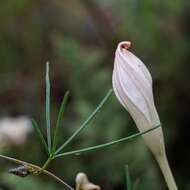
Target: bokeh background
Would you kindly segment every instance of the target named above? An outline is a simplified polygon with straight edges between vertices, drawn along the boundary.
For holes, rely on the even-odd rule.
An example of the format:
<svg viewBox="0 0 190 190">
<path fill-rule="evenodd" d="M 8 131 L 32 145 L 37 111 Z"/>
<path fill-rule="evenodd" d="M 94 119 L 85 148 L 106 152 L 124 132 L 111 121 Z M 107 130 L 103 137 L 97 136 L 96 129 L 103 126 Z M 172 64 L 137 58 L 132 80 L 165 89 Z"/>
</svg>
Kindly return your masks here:
<svg viewBox="0 0 190 190">
<path fill-rule="evenodd" d="M 26 0 L 1 0 L 0 5 L 0 116 L 0 153 L 42 165 L 46 158 L 45 153 L 36 134 L 30 128 L 27 118 L 34 117 L 40 124 L 41 128 L 45 131 L 44 92 L 45 63 L 48 59 L 51 63 L 51 75 L 52 127 L 55 123 L 59 106 L 66 90 L 70 90 L 70 96 L 60 137 L 62 141 L 72 134 L 95 108 L 111 86 L 111 78 L 113 66 L 114 53 L 118 42 L 129 39 L 132 43 L 131 50 L 142 59 L 152 73 L 154 84 L 155 102 L 162 121 L 169 161 L 180 190 L 190 190 L 190 144 L 189 127 L 190 119 L 189 115 L 190 95 L 190 67 L 189 63 L 190 47 L 190 2 L 185 0 L 160 0 L 156 1 L 148 0 Z M 124 165 L 128 163 L 133 181 L 137 186 L 138 190 L 152 189 L 157 190 L 165 190 L 166 186 L 158 167 L 151 154 L 144 144 L 143 140 L 140 138 L 132 142 L 114 146 L 107 149 L 85 154 L 67 157 L 54 161 L 49 169 L 73 186 L 76 174 L 81 171 L 87 173 L 91 180 L 106 190 L 117 190 L 125 188 Z M 126 136 L 138 131 L 129 115 L 120 105 L 113 95 L 96 118 L 85 131 L 84 130 L 66 150 L 71 150 L 76 148 L 90 146 Z M 0 159 L 0 189 L 21 190 L 26 189 L 30 190 L 37 189 L 58 190 L 64 188 L 48 177 L 28 177 L 24 179 L 10 175 L 6 172 L 12 165 Z M 14 128 L 16 124 L 18 128 L 12 136 L 4 128 Z"/>
</svg>

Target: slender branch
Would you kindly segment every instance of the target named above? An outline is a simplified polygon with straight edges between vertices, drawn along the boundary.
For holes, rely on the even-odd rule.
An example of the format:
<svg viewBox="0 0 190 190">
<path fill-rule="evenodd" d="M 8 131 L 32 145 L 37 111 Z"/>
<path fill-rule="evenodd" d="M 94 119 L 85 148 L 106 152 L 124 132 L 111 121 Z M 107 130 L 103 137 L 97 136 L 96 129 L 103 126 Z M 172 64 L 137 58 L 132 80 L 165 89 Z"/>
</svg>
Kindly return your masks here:
<svg viewBox="0 0 190 190">
<path fill-rule="evenodd" d="M 0 155 L 0 158 L 7 160 L 13 163 L 24 165 L 33 165 L 28 163 L 24 161 L 23 161 L 10 157 L 2 155 Z"/>
<path fill-rule="evenodd" d="M 42 170 L 44 169 L 36 165 L 20 160 L 10 157 L 2 155 L 0 155 L 0 158 L 4 159 L 17 164 L 23 165 L 29 168 L 33 169 L 34 173 L 33 171 L 33 174 L 43 174 L 53 178 L 54 179 L 68 188 L 68 189 L 73 190 L 74 190 L 73 188 L 61 179 L 52 173 L 46 170 Z"/>
<path fill-rule="evenodd" d="M 44 164 L 42 168 L 42 170 L 45 170 L 53 159 L 54 158 L 49 157 L 45 163 Z"/>
<path fill-rule="evenodd" d="M 100 149 L 113 145 L 126 141 L 133 140 L 133 139 L 145 134 L 151 131 L 156 129 L 157 128 L 161 126 L 162 125 L 157 125 L 159 126 L 154 127 L 143 132 L 140 132 L 127 137 L 122 138 L 118 140 L 112 141 L 107 143 L 94 146 L 81 149 L 72 151 L 59 154 L 56 155 L 55 158 L 61 157 L 69 155 L 78 154 L 86 152 L 94 151 L 95 150 Z"/>
</svg>

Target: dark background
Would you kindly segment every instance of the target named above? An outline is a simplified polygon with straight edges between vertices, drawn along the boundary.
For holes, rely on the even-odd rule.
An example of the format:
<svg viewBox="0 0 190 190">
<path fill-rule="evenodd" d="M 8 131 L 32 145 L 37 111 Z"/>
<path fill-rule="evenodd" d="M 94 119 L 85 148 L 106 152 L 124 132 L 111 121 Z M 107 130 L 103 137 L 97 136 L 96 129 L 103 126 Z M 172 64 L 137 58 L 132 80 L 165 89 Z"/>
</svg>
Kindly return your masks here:
<svg viewBox="0 0 190 190">
<path fill-rule="evenodd" d="M 55 124 L 58 108 L 67 89 L 71 93 L 61 134 L 62 142 L 82 123 L 98 104 L 111 86 L 111 78 L 113 66 L 114 54 L 118 42 L 128 40 L 132 42 L 131 51 L 143 60 L 151 72 L 154 82 L 154 88 L 155 102 L 162 122 L 169 162 L 180 190 L 190 190 L 190 166 L 189 137 L 190 73 L 189 59 L 190 51 L 190 3 L 185 0 L 160 0 L 156 1 L 148 0 L 60 0 L 1 0 L 0 5 L 0 117 L 25 115 L 37 119 L 45 131 L 44 88 L 45 63 L 48 59 L 51 63 L 51 79 L 52 89 L 51 93 L 52 107 L 52 125 Z M 65 157 L 52 163 L 49 169 L 73 186 L 76 174 L 82 171 L 88 174 L 90 179 L 104 189 L 125 189 L 124 165 L 129 164 L 131 175 L 133 182 L 139 182 L 137 189 L 142 190 L 152 189 L 157 190 L 166 189 L 165 183 L 158 167 L 151 154 L 144 144 L 143 140 L 140 138 L 132 142 L 114 146 L 107 149 L 78 156 Z M 82 132 L 68 148 L 68 150 L 94 145 L 129 135 L 137 131 L 135 125 L 127 112 L 123 109 L 113 95 L 96 119 L 90 124 L 89 128 Z M 0 182 L 11 189 L 50 189 L 64 189 L 51 179 L 42 177 L 30 177 L 22 179 L 7 174 L 7 169 L 11 166 L 6 162 L 0 160 L 1 170 Z M 0 150 L 1 154 L 5 154 L 38 164 L 42 164 L 46 158 L 45 153 L 36 134 L 32 133 L 24 144 L 19 146 L 10 145 L 4 150 Z"/>
</svg>

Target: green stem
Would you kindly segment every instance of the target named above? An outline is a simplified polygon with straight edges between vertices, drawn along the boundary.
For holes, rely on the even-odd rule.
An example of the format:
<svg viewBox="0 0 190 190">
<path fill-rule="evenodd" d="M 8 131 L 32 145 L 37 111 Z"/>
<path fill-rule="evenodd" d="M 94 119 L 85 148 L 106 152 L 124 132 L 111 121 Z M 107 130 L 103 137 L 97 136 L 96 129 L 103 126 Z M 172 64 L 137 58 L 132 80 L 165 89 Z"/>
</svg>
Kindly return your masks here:
<svg viewBox="0 0 190 190">
<path fill-rule="evenodd" d="M 127 137 L 121 138 L 121 139 L 110 142 L 107 143 L 94 146 L 81 149 L 72 151 L 59 154 L 56 155 L 55 158 L 71 155 L 75 154 L 79 154 L 81 153 L 93 151 L 95 150 L 104 148 L 110 146 L 126 141 L 133 140 L 133 139 L 145 134 L 151 131 L 156 129 L 157 128 L 161 126 L 162 125 L 159 125 L 143 132 L 140 132 Z"/>
<path fill-rule="evenodd" d="M 52 157 L 51 158 L 50 156 L 44 164 L 42 168 L 42 170 L 46 169 L 50 163 L 53 159 Z"/>
</svg>

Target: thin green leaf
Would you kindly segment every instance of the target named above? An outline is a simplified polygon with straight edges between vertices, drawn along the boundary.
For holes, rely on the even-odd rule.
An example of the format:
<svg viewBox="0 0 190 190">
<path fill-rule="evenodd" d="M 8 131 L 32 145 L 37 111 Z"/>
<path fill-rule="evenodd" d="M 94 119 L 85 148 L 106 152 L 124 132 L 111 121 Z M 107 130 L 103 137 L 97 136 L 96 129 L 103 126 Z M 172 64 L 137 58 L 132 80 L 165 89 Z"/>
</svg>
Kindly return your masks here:
<svg viewBox="0 0 190 190">
<path fill-rule="evenodd" d="M 138 179 L 140 178 L 136 179 L 133 186 L 133 190 L 137 190 L 137 188 L 138 188 L 140 183 L 140 179 Z"/>
<path fill-rule="evenodd" d="M 51 128 L 50 113 L 50 86 L 49 71 L 49 62 L 47 62 L 46 65 L 46 125 L 47 133 L 48 149 L 49 153 L 51 153 Z"/>
<path fill-rule="evenodd" d="M 56 157 L 61 157 L 69 155 L 78 154 L 92 151 L 108 147 L 109 146 L 115 145 L 119 143 L 125 142 L 126 141 L 130 141 L 140 136 L 150 132 L 153 130 L 154 130 L 161 126 L 162 125 L 157 125 L 159 126 L 154 127 L 143 132 L 140 132 L 127 137 L 126 137 L 113 141 L 107 143 L 94 146 L 81 149 L 72 151 L 59 154 L 58 154 L 54 157 L 58 158 Z"/>
<path fill-rule="evenodd" d="M 43 135 L 40 129 L 38 124 L 37 123 L 34 119 L 31 119 L 32 125 L 35 130 L 37 133 L 44 147 L 47 152 L 48 153 L 49 153 L 47 144 Z"/>
<path fill-rule="evenodd" d="M 70 136 L 66 142 L 58 148 L 56 152 L 54 153 L 57 154 L 72 141 L 81 131 L 87 127 L 90 122 L 97 114 L 106 102 L 111 95 L 113 91 L 111 88 L 106 95 L 97 107 L 91 114 L 78 129 L 74 132 L 72 136 Z"/>
<path fill-rule="evenodd" d="M 127 164 L 125 167 L 125 172 L 126 182 L 127 190 L 132 190 L 131 180 L 128 166 Z"/>
<path fill-rule="evenodd" d="M 68 100 L 69 95 L 69 91 L 68 90 L 65 94 L 60 107 L 58 116 L 55 129 L 54 133 L 53 144 L 53 152 L 55 152 L 57 144 L 57 141 L 58 131 L 61 126 L 63 118 L 63 117 L 65 110 L 66 105 Z"/>
</svg>

